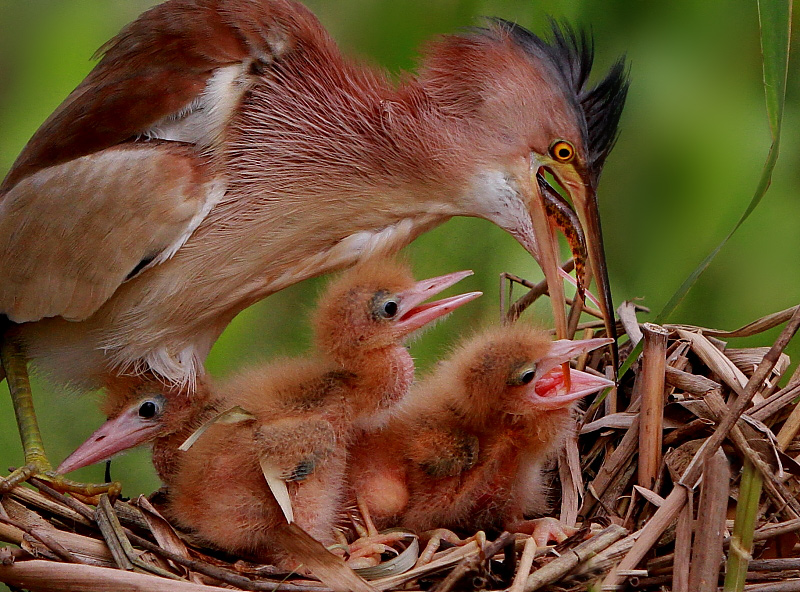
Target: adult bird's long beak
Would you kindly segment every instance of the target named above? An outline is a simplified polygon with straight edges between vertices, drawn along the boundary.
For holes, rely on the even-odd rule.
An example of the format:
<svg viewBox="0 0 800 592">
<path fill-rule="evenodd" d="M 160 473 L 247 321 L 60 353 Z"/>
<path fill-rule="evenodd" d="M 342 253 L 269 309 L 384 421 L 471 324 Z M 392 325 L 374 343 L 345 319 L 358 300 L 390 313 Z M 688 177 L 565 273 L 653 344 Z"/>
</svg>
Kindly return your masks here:
<svg viewBox="0 0 800 592">
<path fill-rule="evenodd" d="M 143 418 L 140 414 L 140 405 L 136 404 L 125 409 L 118 417 L 108 420 L 89 437 L 85 442 L 63 461 L 57 469 L 58 473 L 64 474 L 92 464 L 106 460 L 117 454 L 147 442 L 156 438 L 164 427 L 159 420 L 160 413 L 148 418 Z"/>
<path fill-rule="evenodd" d="M 618 367 L 617 333 L 602 234 L 596 191 L 592 184 L 583 179 L 575 169 L 559 170 L 553 169 L 553 174 L 568 194 L 573 204 L 583 230 L 592 274 L 596 280 L 600 308 L 602 313 L 607 336 L 613 339 L 612 348 L 613 364 L 615 375 Z M 544 178 L 540 180 L 546 184 Z M 588 277 L 584 280 L 588 284 Z"/>
<path fill-rule="evenodd" d="M 462 271 L 432 278 L 418 282 L 411 288 L 396 294 L 398 309 L 396 317 L 396 328 L 404 335 L 409 334 L 429 323 L 451 312 L 466 303 L 482 295 L 482 292 L 471 292 L 446 298 L 426 304 L 421 304 L 425 301 L 468 276 L 472 275 L 473 271 Z"/>
<path fill-rule="evenodd" d="M 614 385 L 613 381 L 584 372 L 571 369 L 568 380 L 561 365 L 582 354 L 611 343 L 610 337 L 584 340 L 560 340 L 553 342 L 547 355 L 537 361 L 534 378 L 528 387 L 529 391 L 527 395 L 531 403 L 542 409 L 557 409 L 589 394 Z"/>
</svg>

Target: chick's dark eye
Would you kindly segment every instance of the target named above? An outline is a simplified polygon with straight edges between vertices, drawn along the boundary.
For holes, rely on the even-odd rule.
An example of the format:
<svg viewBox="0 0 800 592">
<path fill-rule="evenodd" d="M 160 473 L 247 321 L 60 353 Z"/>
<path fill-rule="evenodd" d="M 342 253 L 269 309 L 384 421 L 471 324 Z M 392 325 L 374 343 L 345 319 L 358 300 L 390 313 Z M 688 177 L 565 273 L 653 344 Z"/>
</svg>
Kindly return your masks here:
<svg viewBox="0 0 800 592">
<path fill-rule="evenodd" d="M 383 315 L 387 318 L 393 318 L 397 314 L 398 310 L 398 305 L 396 301 L 392 300 L 388 300 L 383 304 L 382 309 Z"/>
<path fill-rule="evenodd" d="M 535 373 L 534 370 L 526 370 L 520 377 L 520 383 L 523 384 L 529 384 L 534 378 Z"/>
<path fill-rule="evenodd" d="M 158 405 L 152 401 L 146 401 L 141 404 L 138 412 L 140 417 L 144 419 L 150 419 L 154 417 L 157 413 L 159 409 Z"/>
</svg>

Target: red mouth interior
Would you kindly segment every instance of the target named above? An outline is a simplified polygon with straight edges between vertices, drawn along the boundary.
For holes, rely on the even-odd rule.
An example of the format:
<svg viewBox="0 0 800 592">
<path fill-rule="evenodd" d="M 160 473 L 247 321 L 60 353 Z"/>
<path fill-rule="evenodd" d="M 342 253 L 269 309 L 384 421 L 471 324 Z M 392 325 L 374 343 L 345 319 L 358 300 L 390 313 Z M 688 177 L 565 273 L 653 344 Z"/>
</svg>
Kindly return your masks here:
<svg viewBox="0 0 800 592">
<path fill-rule="evenodd" d="M 564 376 L 560 367 L 553 369 L 537 380 L 535 387 L 535 392 L 537 396 L 544 398 L 555 396 L 559 394 L 559 390 L 563 388 L 564 384 Z"/>
</svg>

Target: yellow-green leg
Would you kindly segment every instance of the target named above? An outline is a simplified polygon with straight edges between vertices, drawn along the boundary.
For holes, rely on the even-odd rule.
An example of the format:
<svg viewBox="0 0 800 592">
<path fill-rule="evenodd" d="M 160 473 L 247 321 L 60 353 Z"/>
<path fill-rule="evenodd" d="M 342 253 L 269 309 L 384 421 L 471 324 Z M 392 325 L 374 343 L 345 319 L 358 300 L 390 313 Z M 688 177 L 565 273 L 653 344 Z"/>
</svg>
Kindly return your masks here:
<svg viewBox="0 0 800 592">
<path fill-rule="evenodd" d="M 34 408 L 31 388 L 27 368 L 27 360 L 22 346 L 11 330 L 3 336 L 0 345 L 0 359 L 11 396 L 25 457 L 25 464 L 11 473 L 7 478 L 0 478 L 0 493 L 7 491 L 33 476 L 37 476 L 51 482 L 54 487 L 62 491 L 77 493 L 86 496 L 93 496 L 107 492 L 113 495 L 118 495 L 120 491 L 119 483 L 97 484 L 84 484 L 69 480 L 54 472 L 46 456 L 44 447 Z"/>
</svg>

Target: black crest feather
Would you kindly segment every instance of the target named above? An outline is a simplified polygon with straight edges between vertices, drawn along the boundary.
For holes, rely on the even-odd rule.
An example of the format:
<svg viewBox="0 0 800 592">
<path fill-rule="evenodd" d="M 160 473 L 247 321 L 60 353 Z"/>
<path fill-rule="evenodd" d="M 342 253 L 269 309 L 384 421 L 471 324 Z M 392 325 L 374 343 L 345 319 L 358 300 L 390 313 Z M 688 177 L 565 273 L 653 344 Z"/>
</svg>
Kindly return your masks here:
<svg viewBox="0 0 800 592">
<path fill-rule="evenodd" d="M 501 31 L 507 35 L 534 59 L 545 60 L 565 92 L 574 102 L 575 107 L 584 124 L 585 143 L 588 153 L 588 167 L 594 181 L 598 178 L 606 158 L 612 149 L 618 134 L 618 125 L 625 102 L 629 85 L 629 81 L 624 56 L 613 65 L 607 75 L 596 86 L 588 87 L 588 81 L 594 58 L 593 40 L 583 31 L 577 31 L 569 25 L 551 21 L 551 38 L 547 41 L 519 25 L 496 17 L 491 22 Z"/>
</svg>

